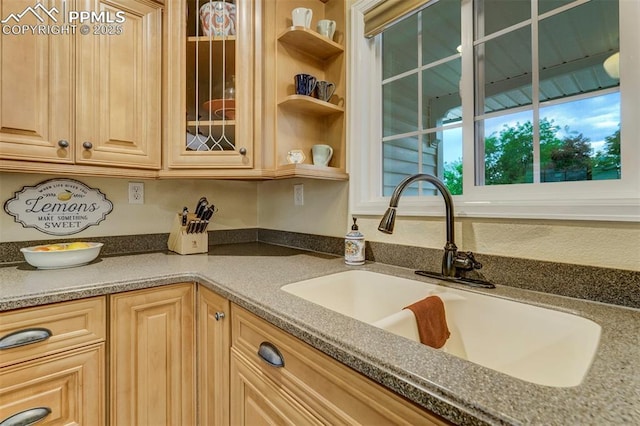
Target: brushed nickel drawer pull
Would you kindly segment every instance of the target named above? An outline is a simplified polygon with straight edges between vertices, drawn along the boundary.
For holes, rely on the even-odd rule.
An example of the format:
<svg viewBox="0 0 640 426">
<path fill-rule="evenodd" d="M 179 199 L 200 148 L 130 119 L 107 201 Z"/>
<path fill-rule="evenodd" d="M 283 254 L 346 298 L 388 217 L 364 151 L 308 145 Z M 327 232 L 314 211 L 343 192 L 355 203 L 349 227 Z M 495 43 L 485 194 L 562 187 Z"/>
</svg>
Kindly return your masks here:
<svg viewBox="0 0 640 426">
<path fill-rule="evenodd" d="M 220 321 L 221 319 L 225 318 L 225 313 L 223 312 L 216 312 L 215 315 L 215 319 L 216 321 Z"/>
<path fill-rule="evenodd" d="M 259 347 L 258 354 L 266 363 L 272 366 L 280 368 L 280 367 L 284 367 L 284 360 L 282 355 L 279 351 L 276 346 L 269 342 L 262 342 Z"/>
<path fill-rule="evenodd" d="M 37 343 L 46 340 L 52 336 L 52 332 L 48 329 L 44 328 L 30 328 L 17 331 L 4 336 L 0 340 L 0 350 L 3 350 L 27 345 Z"/>
<path fill-rule="evenodd" d="M 51 413 L 51 409 L 47 407 L 36 407 L 15 414 L 11 416 L 0 422 L 0 426 L 28 426 L 36 423 L 42 420 L 46 417 Z"/>
</svg>

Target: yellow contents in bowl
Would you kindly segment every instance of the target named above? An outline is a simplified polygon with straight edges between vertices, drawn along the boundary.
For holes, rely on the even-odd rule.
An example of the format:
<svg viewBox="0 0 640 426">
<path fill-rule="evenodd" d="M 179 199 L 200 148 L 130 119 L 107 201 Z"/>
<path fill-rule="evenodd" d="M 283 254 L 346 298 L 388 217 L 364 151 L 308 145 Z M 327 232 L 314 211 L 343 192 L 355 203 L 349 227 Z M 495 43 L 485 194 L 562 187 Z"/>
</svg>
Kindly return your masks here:
<svg viewBox="0 0 640 426">
<path fill-rule="evenodd" d="M 90 247 L 90 244 L 89 244 L 85 242 L 75 242 L 67 244 L 66 249 L 69 250 L 78 249 L 82 249 Z"/>
</svg>

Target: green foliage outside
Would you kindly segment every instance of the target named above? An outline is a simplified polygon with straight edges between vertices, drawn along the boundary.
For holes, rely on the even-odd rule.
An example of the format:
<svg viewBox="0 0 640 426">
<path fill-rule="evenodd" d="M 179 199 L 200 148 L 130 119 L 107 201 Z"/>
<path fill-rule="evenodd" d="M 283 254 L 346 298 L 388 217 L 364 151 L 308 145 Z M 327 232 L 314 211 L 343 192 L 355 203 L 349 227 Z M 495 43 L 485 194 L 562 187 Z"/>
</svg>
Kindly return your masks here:
<svg viewBox="0 0 640 426">
<path fill-rule="evenodd" d="M 616 179 L 620 178 L 620 130 L 605 138 L 605 144 L 602 150 L 594 153 L 587 138 L 581 133 L 575 132 L 565 127 L 565 137 L 561 139 L 557 135 L 561 127 L 553 124 L 553 120 L 540 120 L 540 156 L 541 182 Z M 494 133 L 485 139 L 485 185 L 533 183 L 533 125 L 530 121 L 511 127 L 505 126 L 498 135 Z M 456 161 L 445 163 L 444 180 L 453 195 L 462 195 L 462 159 Z"/>
</svg>

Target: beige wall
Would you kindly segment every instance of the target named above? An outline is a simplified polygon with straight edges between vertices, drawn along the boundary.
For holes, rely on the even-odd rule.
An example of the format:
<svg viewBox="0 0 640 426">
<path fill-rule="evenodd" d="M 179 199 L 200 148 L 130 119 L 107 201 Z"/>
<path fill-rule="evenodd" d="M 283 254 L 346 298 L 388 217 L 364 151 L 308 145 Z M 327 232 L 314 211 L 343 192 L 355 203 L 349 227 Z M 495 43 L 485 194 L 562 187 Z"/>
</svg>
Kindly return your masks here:
<svg viewBox="0 0 640 426">
<path fill-rule="evenodd" d="M 232 229 L 257 227 L 257 184 L 252 182 L 209 180 L 146 180 L 80 177 L 76 179 L 91 187 L 100 189 L 113 204 L 113 211 L 97 226 L 92 226 L 72 237 L 85 238 L 96 236 L 110 236 L 169 232 L 175 213 L 182 211 L 182 207 L 187 206 L 192 213 L 200 196 L 204 196 L 219 209 L 209 229 Z M 32 228 L 24 228 L 4 211 L 0 218 L 0 242 L 20 241 L 63 238 L 71 238 L 72 236 L 58 237 L 49 235 Z M 0 173 L 0 199 L 3 203 L 26 185 L 31 186 L 56 176 L 27 174 Z M 128 185 L 130 181 L 144 182 L 144 205 L 128 204 Z"/>
<path fill-rule="evenodd" d="M 287 180 L 267 181 L 258 184 L 258 226 L 262 228 L 331 236 L 343 236 L 346 232 L 347 227 L 348 197 L 348 182 L 327 181 L 308 179 L 285 179 Z M 294 206 L 293 189 L 295 184 L 304 184 L 304 206 Z"/>
<path fill-rule="evenodd" d="M 456 243 L 460 249 L 503 256 L 633 270 L 640 270 L 640 223 L 623 222 L 512 220 L 456 218 Z M 258 226 L 265 228 L 341 237 L 347 232 L 350 226 L 350 217 L 348 213 L 348 183 L 297 179 L 259 183 L 258 192 Z M 445 237 L 444 219 L 440 218 L 398 218 L 393 235 L 387 235 L 376 230 L 381 216 L 360 216 L 358 222 L 366 240 L 441 249 L 444 245 Z M 305 191 L 305 206 L 299 207 L 293 205 L 293 187 L 294 183 L 303 183 Z"/>
<path fill-rule="evenodd" d="M 145 180 L 145 205 L 128 204 L 127 193 L 129 179 L 83 178 L 78 179 L 89 186 L 97 188 L 104 192 L 114 205 L 114 209 L 99 226 L 93 226 L 74 236 L 83 237 L 169 232 L 173 215 L 186 204 L 191 211 L 199 196 L 205 196 L 220 208 L 212 224 L 212 229 L 235 229 L 255 227 L 339 237 L 343 237 L 351 225 L 348 210 L 348 183 L 307 179 L 292 179 L 258 182 L 203 180 Z M 460 218 L 456 221 L 456 242 L 459 248 L 489 254 L 633 270 L 640 270 L 640 224 L 625 222 L 551 221 L 499 220 Z M 441 249 L 444 242 L 444 224 L 442 218 L 398 218 L 393 236 L 377 232 L 378 217 L 359 217 L 360 228 L 368 240 Z M 0 218 L 0 242 L 37 240 L 55 238 L 34 229 L 26 229 L 14 222 L 12 217 L 3 212 Z M 54 176 L 2 173 L 0 177 L 0 197 L 3 203 L 25 185 L 33 185 Z M 293 184 L 304 184 L 304 206 L 295 206 L 293 200 Z"/>
<path fill-rule="evenodd" d="M 520 258 L 633 270 L 640 271 L 640 227 L 639 223 L 617 222 L 511 220 L 456 218 L 456 244 L 459 249 L 481 253 Z M 445 240 L 444 221 L 436 218 L 402 218 L 397 220 L 393 236 L 377 232 L 379 217 L 360 219 L 362 231 L 369 240 L 435 248 L 442 248 Z"/>
</svg>

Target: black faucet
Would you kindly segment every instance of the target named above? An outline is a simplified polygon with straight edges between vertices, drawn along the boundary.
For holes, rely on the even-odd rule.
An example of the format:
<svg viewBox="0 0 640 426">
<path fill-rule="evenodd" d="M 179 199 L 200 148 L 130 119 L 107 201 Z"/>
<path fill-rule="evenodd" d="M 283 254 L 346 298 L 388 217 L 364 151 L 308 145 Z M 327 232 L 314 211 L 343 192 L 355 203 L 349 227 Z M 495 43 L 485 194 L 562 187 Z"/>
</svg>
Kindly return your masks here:
<svg viewBox="0 0 640 426">
<path fill-rule="evenodd" d="M 390 200 L 390 204 L 379 225 L 378 230 L 389 234 L 393 233 L 397 207 L 402 193 L 406 187 L 417 181 L 426 181 L 432 183 L 439 191 L 445 200 L 446 241 L 442 263 L 441 274 L 424 271 L 416 271 L 417 274 L 461 283 L 476 287 L 495 288 L 493 284 L 483 279 L 478 279 L 467 277 L 467 273 L 482 268 L 482 264 L 476 261 L 472 252 L 459 252 L 455 244 L 454 227 L 454 207 L 451 194 L 442 181 L 430 174 L 416 174 L 406 178 L 395 188 Z"/>
</svg>

